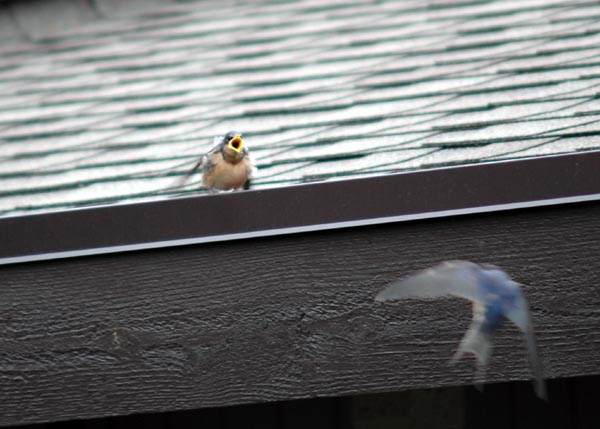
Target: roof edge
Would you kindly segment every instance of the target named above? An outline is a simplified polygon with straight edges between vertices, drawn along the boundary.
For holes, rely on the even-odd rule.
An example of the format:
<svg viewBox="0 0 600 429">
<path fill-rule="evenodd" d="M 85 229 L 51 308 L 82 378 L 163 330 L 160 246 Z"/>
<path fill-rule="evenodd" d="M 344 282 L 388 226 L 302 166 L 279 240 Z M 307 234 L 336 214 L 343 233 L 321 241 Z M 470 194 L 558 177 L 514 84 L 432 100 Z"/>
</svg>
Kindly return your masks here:
<svg viewBox="0 0 600 429">
<path fill-rule="evenodd" d="M 348 180 L 316 183 L 280 188 L 182 198 L 155 202 L 105 206 L 7 218 L 0 219 L 0 235 L 3 239 L 0 251 L 0 265 L 215 242 L 433 218 L 600 200 L 600 151 L 578 153 L 427 170 Z"/>
</svg>

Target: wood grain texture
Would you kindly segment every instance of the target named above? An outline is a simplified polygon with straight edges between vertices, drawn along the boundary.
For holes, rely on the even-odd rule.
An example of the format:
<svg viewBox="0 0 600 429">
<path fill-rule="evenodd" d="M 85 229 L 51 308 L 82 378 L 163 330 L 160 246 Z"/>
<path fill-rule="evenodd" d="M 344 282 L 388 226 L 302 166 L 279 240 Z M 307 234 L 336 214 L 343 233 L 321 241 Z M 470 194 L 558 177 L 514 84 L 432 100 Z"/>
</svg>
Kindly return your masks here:
<svg viewBox="0 0 600 429">
<path fill-rule="evenodd" d="M 466 358 L 453 368 L 447 363 L 469 323 L 470 305 L 461 299 L 413 300 L 378 306 L 372 298 L 389 281 L 442 260 L 459 258 L 499 264 L 525 285 L 547 377 L 559 377 L 600 374 L 600 295 L 599 291 L 600 204 L 582 204 L 241 241 L 4 267 L 0 268 L 0 425 L 178 410 L 300 398 L 332 396 L 468 384 L 472 381 L 473 362 Z M 530 379 L 523 341 L 515 328 L 507 327 L 499 333 L 487 378 L 492 382 Z"/>
</svg>

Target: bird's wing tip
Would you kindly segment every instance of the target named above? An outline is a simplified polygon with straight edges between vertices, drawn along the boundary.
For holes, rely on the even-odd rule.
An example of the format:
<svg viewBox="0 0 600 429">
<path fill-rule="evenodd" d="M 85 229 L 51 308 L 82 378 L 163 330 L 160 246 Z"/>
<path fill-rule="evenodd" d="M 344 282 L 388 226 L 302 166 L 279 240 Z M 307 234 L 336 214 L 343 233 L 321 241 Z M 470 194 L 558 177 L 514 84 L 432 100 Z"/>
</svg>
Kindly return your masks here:
<svg viewBox="0 0 600 429">
<path fill-rule="evenodd" d="M 382 303 L 387 301 L 390 300 L 386 297 L 385 290 L 381 292 L 380 292 L 374 297 L 374 301 L 380 303 Z"/>
<path fill-rule="evenodd" d="M 407 296 L 406 292 L 403 287 L 405 282 L 399 281 L 401 282 L 396 281 L 388 285 L 375 296 L 375 301 L 380 302 L 384 302 L 398 300 Z"/>
</svg>

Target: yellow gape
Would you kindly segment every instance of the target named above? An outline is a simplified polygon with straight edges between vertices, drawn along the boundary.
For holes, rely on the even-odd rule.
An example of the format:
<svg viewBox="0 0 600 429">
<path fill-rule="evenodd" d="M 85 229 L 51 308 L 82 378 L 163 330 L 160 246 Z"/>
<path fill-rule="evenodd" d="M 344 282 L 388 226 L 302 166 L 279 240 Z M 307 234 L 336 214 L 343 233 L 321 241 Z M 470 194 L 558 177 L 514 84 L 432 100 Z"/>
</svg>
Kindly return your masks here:
<svg viewBox="0 0 600 429">
<path fill-rule="evenodd" d="M 243 148 L 243 140 L 240 135 L 235 135 L 228 143 L 228 147 L 239 153 Z"/>
</svg>

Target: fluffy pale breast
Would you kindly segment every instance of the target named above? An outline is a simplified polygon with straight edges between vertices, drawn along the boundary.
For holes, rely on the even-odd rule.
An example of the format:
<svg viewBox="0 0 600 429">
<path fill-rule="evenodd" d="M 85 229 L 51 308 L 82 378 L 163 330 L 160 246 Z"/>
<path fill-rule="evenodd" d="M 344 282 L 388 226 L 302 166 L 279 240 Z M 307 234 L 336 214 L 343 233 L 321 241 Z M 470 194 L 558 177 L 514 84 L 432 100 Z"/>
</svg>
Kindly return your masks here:
<svg viewBox="0 0 600 429">
<path fill-rule="evenodd" d="M 225 161 L 219 152 L 211 161 L 211 167 L 207 169 L 203 175 L 203 184 L 208 187 L 220 190 L 225 190 L 238 189 L 242 188 L 245 183 L 248 179 L 251 168 L 249 160 L 246 158 L 235 165 Z"/>
</svg>

